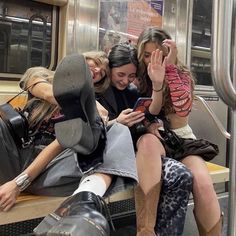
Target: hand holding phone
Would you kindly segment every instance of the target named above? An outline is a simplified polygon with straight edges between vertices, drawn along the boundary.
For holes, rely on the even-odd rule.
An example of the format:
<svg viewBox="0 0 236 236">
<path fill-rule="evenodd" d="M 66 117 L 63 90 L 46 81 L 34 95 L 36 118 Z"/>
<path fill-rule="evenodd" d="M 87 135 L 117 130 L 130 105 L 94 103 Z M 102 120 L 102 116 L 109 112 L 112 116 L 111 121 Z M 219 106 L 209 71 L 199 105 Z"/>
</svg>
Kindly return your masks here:
<svg viewBox="0 0 236 236">
<path fill-rule="evenodd" d="M 133 111 L 140 111 L 146 113 L 148 112 L 148 109 L 152 101 L 152 98 L 146 97 L 139 97 L 134 106 Z"/>
</svg>

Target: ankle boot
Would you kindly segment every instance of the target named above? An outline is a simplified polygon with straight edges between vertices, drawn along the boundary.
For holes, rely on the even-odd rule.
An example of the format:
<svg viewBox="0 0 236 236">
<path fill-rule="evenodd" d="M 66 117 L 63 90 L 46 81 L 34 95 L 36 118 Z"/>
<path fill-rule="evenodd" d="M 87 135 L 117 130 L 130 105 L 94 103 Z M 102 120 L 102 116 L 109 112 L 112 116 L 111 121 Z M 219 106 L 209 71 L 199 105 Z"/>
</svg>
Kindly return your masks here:
<svg viewBox="0 0 236 236">
<path fill-rule="evenodd" d="M 223 212 L 222 212 L 218 222 L 208 231 L 206 230 L 200 222 L 198 218 L 196 216 L 194 212 L 194 214 L 197 225 L 198 230 L 199 232 L 199 236 L 220 236 L 222 235 L 223 219 Z"/>
<path fill-rule="evenodd" d="M 136 218 L 137 236 L 154 236 L 156 235 L 154 229 L 156 223 L 157 211 L 161 187 L 161 182 L 160 182 L 154 186 L 147 194 L 144 194 L 144 193 L 139 185 L 136 187 L 135 192 L 135 202 L 136 214 Z"/>
<path fill-rule="evenodd" d="M 87 64 L 83 55 L 78 54 L 74 54 L 65 57 L 60 63 L 56 69 L 53 81 L 53 93 L 56 100 L 61 108 L 64 120 L 55 124 L 56 137 L 61 145 L 66 148 L 72 148 L 77 152 L 86 155 L 91 154 L 97 147 L 100 138 L 104 138 L 104 128 L 103 123 L 99 115 L 96 107 L 95 96 L 91 74 L 91 72 Z"/>
<path fill-rule="evenodd" d="M 110 235 L 110 230 L 108 222 L 104 216 L 109 217 L 109 220 L 111 220 L 106 204 L 102 198 L 96 195 L 91 192 L 82 192 L 70 197 L 63 202 L 55 212 L 50 214 L 46 217 L 43 220 L 34 230 L 35 235 L 52 235 L 83 236 L 87 235 L 92 236 L 106 236 Z M 113 225 L 111 221 L 112 227 Z"/>
</svg>

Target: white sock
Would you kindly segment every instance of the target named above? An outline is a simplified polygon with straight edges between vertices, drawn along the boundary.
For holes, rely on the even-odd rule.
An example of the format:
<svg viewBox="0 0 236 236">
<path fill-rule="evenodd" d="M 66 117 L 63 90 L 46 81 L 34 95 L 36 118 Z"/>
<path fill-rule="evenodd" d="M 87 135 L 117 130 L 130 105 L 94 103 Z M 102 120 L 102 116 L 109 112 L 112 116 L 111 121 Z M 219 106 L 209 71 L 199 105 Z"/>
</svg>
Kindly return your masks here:
<svg viewBox="0 0 236 236">
<path fill-rule="evenodd" d="M 83 179 L 79 186 L 74 192 L 72 195 L 74 195 L 80 192 L 85 191 L 93 192 L 93 193 L 102 197 L 105 193 L 107 189 L 106 184 L 103 178 L 100 176 L 94 174 L 89 176 L 88 176 Z"/>
</svg>

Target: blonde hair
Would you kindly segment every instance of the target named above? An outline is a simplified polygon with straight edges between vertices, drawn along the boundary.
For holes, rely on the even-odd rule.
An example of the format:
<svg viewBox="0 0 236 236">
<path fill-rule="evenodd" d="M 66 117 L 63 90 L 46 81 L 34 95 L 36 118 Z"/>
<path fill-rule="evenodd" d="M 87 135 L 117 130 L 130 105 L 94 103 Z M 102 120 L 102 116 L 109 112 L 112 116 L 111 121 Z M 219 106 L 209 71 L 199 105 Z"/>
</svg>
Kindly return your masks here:
<svg viewBox="0 0 236 236">
<path fill-rule="evenodd" d="M 86 52 L 82 54 L 84 55 L 86 60 L 93 60 L 94 62 L 98 67 L 103 66 L 105 70 L 105 75 L 99 82 L 94 84 L 95 93 L 102 93 L 109 87 L 110 83 L 110 77 L 109 62 L 106 53 L 102 51 L 89 51 L 91 52 Z"/>
<path fill-rule="evenodd" d="M 144 61 L 144 52 L 145 44 L 149 42 L 153 42 L 157 45 L 162 45 L 163 40 L 167 39 L 171 39 L 170 35 L 168 33 L 161 29 L 155 26 L 151 26 L 147 28 L 140 34 L 140 35 L 138 39 L 137 46 L 139 65 L 138 69 L 138 73 L 140 88 L 140 93 L 146 93 L 147 95 L 151 95 L 152 88 L 152 84 L 150 79 L 147 73 L 147 69 L 145 64 Z M 163 107 L 166 115 L 174 112 L 174 110 L 171 99 L 170 94 L 169 87 L 165 84 L 164 83 L 163 94 Z M 194 86 L 195 84 L 194 82 L 194 78 L 188 67 L 186 66 L 177 59 L 176 62 L 176 66 L 177 66 L 180 73 L 184 73 L 189 75 L 191 79 L 191 85 L 192 89 L 191 91 L 193 97 Z"/>
<path fill-rule="evenodd" d="M 29 125 L 30 127 L 39 128 L 43 121 L 48 120 L 50 119 L 53 114 L 54 113 L 59 110 L 58 106 L 52 104 L 45 100 L 36 97 L 32 97 L 34 98 L 29 99 L 25 107 L 26 110 L 27 108 L 30 112 L 28 119 Z M 32 79 L 39 78 L 40 78 L 46 81 L 51 84 L 54 76 L 54 72 L 46 68 L 42 67 L 32 67 L 27 70 L 24 74 L 21 80 L 21 82 L 25 82 L 24 86 L 23 84 L 24 89 L 26 89 L 26 82 Z"/>
</svg>

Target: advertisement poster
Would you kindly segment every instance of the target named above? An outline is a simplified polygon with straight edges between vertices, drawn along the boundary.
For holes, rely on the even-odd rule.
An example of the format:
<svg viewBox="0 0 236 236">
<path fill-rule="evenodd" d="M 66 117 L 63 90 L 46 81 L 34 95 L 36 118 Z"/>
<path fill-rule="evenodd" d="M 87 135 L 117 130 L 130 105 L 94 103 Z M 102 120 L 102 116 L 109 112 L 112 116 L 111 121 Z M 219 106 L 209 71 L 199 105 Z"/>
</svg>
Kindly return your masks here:
<svg viewBox="0 0 236 236">
<path fill-rule="evenodd" d="M 118 1 L 112 0 L 109 1 L 105 0 L 101 0 L 100 5 L 99 45 L 99 49 L 108 52 L 113 45 L 123 41 L 129 41 L 135 43 L 139 35 L 145 27 L 150 26 L 154 26 L 162 27 L 163 0 L 122 0 Z"/>
</svg>

